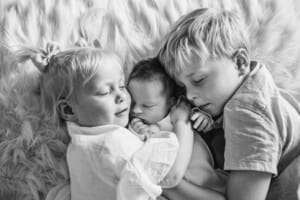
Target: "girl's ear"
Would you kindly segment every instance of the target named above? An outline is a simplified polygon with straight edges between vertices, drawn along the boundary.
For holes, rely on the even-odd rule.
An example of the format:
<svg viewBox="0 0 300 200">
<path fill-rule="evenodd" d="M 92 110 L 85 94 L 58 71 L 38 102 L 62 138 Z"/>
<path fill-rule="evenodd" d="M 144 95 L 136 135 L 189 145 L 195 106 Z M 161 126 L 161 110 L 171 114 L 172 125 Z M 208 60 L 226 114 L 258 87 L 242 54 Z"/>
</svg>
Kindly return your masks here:
<svg viewBox="0 0 300 200">
<path fill-rule="evenodd" d="M 250 64 L 249 55 L 247 50 L 243 48 L 239 48 L 233 55 L 233 60 L 236 64 L 237 68 L 238 69 L 240 73 L 238 74 L 242 75 L 246 74 L 248 72 Z"/>
<path fill-rule="evenodd" d="M 74 113 L 71 105 L 65 100 L 61 100 L 58 102 L 57 109 L 59 113 L 59 114 L 63 120 L 67 121 L 71 121 L 76 122 L 77 119 Z"/>
</svg>

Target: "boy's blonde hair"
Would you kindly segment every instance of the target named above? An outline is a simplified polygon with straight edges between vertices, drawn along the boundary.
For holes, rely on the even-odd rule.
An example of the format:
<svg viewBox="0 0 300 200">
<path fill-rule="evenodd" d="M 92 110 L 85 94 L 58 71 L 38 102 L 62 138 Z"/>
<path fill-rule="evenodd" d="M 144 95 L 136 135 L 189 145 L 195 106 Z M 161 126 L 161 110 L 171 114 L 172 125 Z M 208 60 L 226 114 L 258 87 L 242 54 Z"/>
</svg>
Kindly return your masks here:
<svg viewBox="0 0 300 200">
<path fill-rule="evenodd" d="M 237 49 L 243 48 L 250 53 L 248 41 L 247 32 L 240 18 L 234 13 L 226 11 L 221 11 L 217 12 L 215 9 L 203 8 L 195 10 L 179 19 L 170 32 L 166 36 L 164 43 L 160 50 L 159 55 L 160 60 L 163 64 L 170 75 L 175 79 L 180 74 L 185 62 L 190 60 L 192 55 L 197 55 L 202 63 L 209 57 L 214 58 L 226 57 L 231 58 Z"/>
<path fill-rule="evenodd" d="M 20 62 L 29 59 L 31 59 L 41 73 L 40 80 L 40 87 L 41 103 L 43 111 L 51 117 L 56 123 L 61 121 L 59 114 L 58 107 L 59 102 L 63 100 L 68 100 L 71 98 L 76 101 L 76 93 L 77 89 L 84 87 L 91 79 L 95 74 L 102 63 L 103 59 L 115 59 L 120 62 L 117 56 L 112 52 L 91 47 L 81 47 L 59 52 L 52 55 L 48 52 L 45 56 L 46 51 L 32 48 L 23 48 L 18 54 Z M 44 64 L 35 61 L 40 54 L 42 57 L 48 59 Z"/>
</svg>

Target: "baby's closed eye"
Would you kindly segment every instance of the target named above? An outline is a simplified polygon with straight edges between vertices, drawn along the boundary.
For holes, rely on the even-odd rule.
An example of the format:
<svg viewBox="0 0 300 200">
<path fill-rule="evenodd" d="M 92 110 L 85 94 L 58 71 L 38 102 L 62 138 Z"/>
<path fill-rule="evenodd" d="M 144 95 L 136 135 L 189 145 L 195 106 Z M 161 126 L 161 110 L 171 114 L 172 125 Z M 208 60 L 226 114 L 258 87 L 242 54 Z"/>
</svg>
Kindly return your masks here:
<svg viewBox="0 0 300 200">
<path fill-rule="evenodd" d="M 146 108 L 150 109 L 151 108 L 155 107 L 155 105 L 148 104 L 144 104 L 143 107 Z"/>
</svg>

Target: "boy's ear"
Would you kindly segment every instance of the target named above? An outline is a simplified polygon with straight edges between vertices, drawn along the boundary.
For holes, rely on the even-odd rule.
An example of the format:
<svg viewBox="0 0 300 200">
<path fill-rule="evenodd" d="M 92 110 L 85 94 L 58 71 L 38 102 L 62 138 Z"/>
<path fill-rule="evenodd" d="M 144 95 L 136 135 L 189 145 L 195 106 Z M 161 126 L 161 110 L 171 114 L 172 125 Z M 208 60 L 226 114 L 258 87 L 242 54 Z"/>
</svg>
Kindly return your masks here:
<svg viewBox="0 0 300 200">
<path fill-rule="evenodd" d="M 233 60 L 236 64 L 238 71 L 239 69 L 240 75 L 243 75 L 248 72 L 249 68 L 250 61 L 249 59 L 249 55 L 247 50 L 243 48 L 238 49 L 236 52 L 235 52 L 233 56 Z"/>
<path fill-rule="evenodd" d="M 57 106 L 58 111 L 62 119 L 66 121 L 71 121 L 75 122 L 77 118 L 76 117 L 74 113 L 70 104 L 65 100 L 61 100 L 61 102 L 60 100 Z"/>
</svg>

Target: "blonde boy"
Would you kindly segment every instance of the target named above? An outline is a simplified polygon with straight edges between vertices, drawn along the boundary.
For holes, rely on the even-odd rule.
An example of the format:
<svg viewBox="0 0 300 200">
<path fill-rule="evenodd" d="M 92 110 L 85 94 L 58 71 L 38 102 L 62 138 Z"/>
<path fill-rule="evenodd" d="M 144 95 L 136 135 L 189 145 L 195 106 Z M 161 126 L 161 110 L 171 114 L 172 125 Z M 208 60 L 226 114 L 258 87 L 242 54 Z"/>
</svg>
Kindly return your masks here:
<svg viewBox="0 0 300 200">
<path fill-rule="evenodd" d="M 227 188 L 227 199 L 232 200 L 236 199 L 240 200 L 287 199 L 298 199 L 299 171 L 300 166 L 298 157 L 300 153 L 300 110 L 299 105 L 292 96 L 281 90 L 276 86 L 270 73 L 264 65 L 250 59 L 250 49 L 246 30 L 238 16 L 233 13 L 224 11 L 219 12 L 211 9 L 198 9 L 186 15 L 180 19 L 167 36 L 166 40 L 160 51 L 160 58 L 169 74 L 180 84 L 185 87 L 187 98 L 196 106 L 209 113 L 215 118 L 223 115 L 223 127 L 225 135 L 224 170 L 229 171 L 229 178 Z M 184 182 L 177 187 L 178 194 L 183 194 L 186 199 L 201 198 L 201 192 L 195 187 Z M 294 174 L 294 178 L 289 178 L 290 174 Z"/>
</svg>

